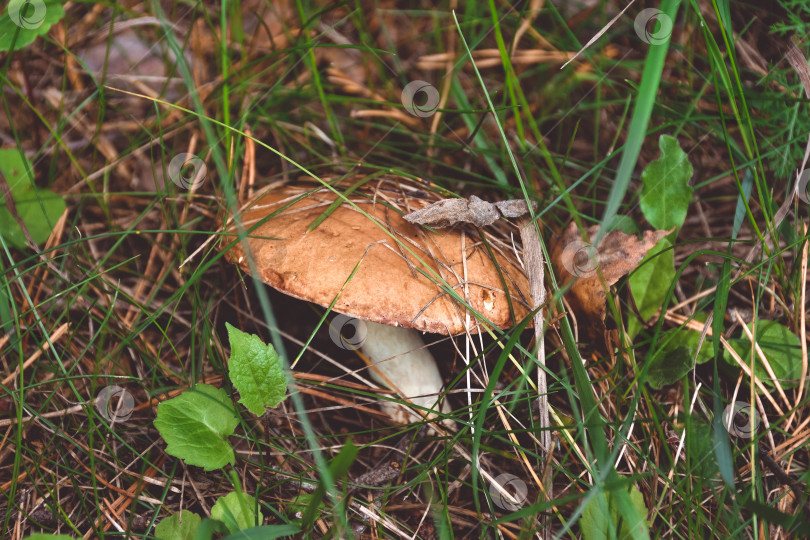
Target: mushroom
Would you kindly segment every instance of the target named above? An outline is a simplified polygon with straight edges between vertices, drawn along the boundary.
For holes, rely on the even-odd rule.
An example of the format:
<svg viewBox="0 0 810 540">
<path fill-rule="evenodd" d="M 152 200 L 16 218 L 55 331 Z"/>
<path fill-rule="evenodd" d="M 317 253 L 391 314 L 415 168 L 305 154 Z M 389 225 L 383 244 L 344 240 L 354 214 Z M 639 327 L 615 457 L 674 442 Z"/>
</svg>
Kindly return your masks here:
<svg viewBox="0 0 810 540">
<path fill-rule="evenodd" d="M 529 314 L 529 284 L 519 265 L 510 259 L 512 247 L 489 235 L 486 247 L 475 229 L 459 227 L 435 232 L 407 222 L 402 215 L 439 200 L 435 194 L 421 189 L 411 180 L 388 176 L 382 178 L 356 177 L 331 186 L 349 200 L 339 201 L 335 191 L 318 184 L 279 186 L 253 200 L 238 218 L 250 234 L 244 243 L 234 244 L 228 257 L 250 273 L 244 244 L 248 245 L 263 282 L 288 295 L 326 307 L 357 320 L 355 337 L 344 341 L 358 344 L 371 363 L 371 377 L 417 407 L 413 410 L 388 401 L 383 409 L 399 423 L 426 416 L 416 411 L 449 412 L 447 403 L 438 403 L 444 385 L 435 361 L 419 335 L 419 331 L 447 335 L 474 334 L 492 327 L 509 328 Z M 457 300 L 462 299 L 483 321 Z M 232 234 L 235 230 L 233 224 L 225 228 Z"/>
</svg>

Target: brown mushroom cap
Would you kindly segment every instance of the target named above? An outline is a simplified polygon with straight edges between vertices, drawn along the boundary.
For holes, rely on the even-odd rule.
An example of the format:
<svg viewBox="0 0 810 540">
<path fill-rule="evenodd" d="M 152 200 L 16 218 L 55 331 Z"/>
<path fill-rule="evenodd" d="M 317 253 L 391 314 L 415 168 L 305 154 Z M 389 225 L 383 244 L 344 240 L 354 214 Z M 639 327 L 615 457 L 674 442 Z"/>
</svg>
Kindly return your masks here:
<svg viewBox="0 0 810 540">
<path fill-rule="evenodd" d="M 339 295 L 333 310 L 356 318 L 434 333 L 453 335 L 465 332 L 465 308 L 434 282 L 442 278 L 462 299 L 466 297 L 470 306 L 497 327 L 505 329 L 514 325 L 504 289 L 504 281 L 510 293 L 514 319 L 520 322 L 528 313 L 529 285 L 524 273 L 513 259 L 512 246 L 488 233 L 487 238 L 503 275 L 502 280 L 477 231 L 470 228 L 443 229 L 433 232 L 405 221 L 402 215 L 439 200 L 437 195 L 415 187 L 412 181 L 395 177 L 374 178 L 347 196 L 361 210 L 376 218 L 397 240 L 345 201 L 313 230 L 307 232 L 314 222 L 325 213 L 336 199 L 335 193 L 319 184 L 285 186 L 258 198 L 241 214 L 240 221 L 248 231 L 263 219 L 275 214 L 250 232 L 247 240 L 263 282 L 290 296 L 327 306 Z M 228 255 L 246 271 L 250 272 L 243 246 L 237 243 Z M 334 187 L 340 191 L 360 181 L 354 177 Z M 471 312 L 470 331 L 476 333 L 481 330 Z M 466 254 L 466 270 L 462 257 L 462 248 Z M 232 221 L 227 232 L 235 233 Z M 423 262 L 414 257 L 406 248 L 416 254 Z M 467 277 L 468 291 L 462 284 Z"/>
</svg>

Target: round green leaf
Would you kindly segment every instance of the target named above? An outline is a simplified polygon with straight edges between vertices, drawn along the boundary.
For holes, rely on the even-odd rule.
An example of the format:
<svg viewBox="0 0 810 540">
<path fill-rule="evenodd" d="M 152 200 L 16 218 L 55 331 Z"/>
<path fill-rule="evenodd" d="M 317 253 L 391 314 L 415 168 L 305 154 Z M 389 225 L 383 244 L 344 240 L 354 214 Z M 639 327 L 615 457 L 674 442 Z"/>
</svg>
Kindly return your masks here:
<svg viewBox="0 0 810 540">
<path fill-rule="evenodd" d="M 181 512 L 164 519 L 155 527 L 155 536 L 160 540 L 194 540 L 198 528 L 201 522 L 201 517 L 195 513 L 183 509 Z"/>
<path fill-rule="evenodd" d="M 2 16 L 0 16 L 0 51 L 8 51 L 14 42 L 14 49 L 19 50 L 33 42 L 39 35 L 46 35 L 52 26 L 64 17 L 65 13 L 62 3 L 58 0 L 11 0 Z"/>
<path fill-rule="evenodd" d="M 801 375 L 802 358 L 801 343 L 798 337 L 786 327 L 776 321 L 762 319 L 757 321 L 756 328 L 756 340 L 778 380 L 783 388 L 791 388 L 797 386 Z M 729 340 L 730 344 L 745 363 L 750 365 L 751 357 L 751 344 L 745 333 L 741 330 L 740 338 Z M 773 387 L 773 381 L 759 358 L 758 354 L 754 350 L 754 373 L 765 385 Z M 737 362 L 726 352 L 723 358 L 732 365 L 738 367 Z M 747 324 L 753 335 L 754 322 Z"/>
<path fill-rule="evenodd" d="M 182 459 L 188 464 L 202 467 L 206 470 L 220 468 L 235 461 L 234 451 L 227 439 L 233 432 L 238 422 L 232 403 L 225 390 L 199 383 L 196 387 L 172 399 L 160 403 L 154 424 L 167 444 L 166 452 Z"/>
</svg>

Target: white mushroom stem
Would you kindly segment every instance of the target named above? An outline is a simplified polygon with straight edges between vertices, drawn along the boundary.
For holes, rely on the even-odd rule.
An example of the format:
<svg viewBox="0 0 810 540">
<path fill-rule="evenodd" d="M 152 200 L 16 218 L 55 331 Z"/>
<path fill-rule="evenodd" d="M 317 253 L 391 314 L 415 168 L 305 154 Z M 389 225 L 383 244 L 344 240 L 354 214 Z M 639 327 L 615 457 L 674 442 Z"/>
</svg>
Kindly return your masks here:
<svg viewBox="0 0 810 540">
<path fill-rule="evenodd" d="M 449 408 L 445 402 L 436 405 L 443 388 L 443 382 L 435 360 L 416 330 L 391 326 L 365 321 L 367 331 L 361 350 L 372 363 L 370 372 L 373 379 L 383 385 L 395 391 L 402 397 L 419 407 L 449 412 Z M 410 409 L 396 403 L 386 402 L 383 406 L 384 410 L 399 423 L 407 423 L 423 419 L 425 411 L 421 409 Z M 430 418 L 435 415 L 426 415 Z"/>
</svg>

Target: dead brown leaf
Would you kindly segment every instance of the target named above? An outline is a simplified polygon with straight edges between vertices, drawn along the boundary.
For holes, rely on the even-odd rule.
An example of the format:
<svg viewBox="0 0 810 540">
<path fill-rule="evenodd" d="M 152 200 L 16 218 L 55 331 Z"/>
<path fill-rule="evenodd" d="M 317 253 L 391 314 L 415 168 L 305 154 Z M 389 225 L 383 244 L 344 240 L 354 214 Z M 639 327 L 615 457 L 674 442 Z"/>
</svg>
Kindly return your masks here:
<svg viewBox="0 0 810 540">
<path fill-rule="evenodd" d="M 566 296 L 572 308 L 580 318 L 579 323 L 590 335 L 600 335 L 605 329 L 604 323 L 606 314 L 606 287 L 614 284 L 621 278 L 637 267 L 644 256 L 657 242 L 672 231 L 645 231 L 640 241 L 636 235 L 615 231 L 606 234 L 595 249 L 591 243 L 595 239 L 599 226 L 593 226 L 588 229 L 589 242 L 584 241 L 578 231 L 575 223 L 571 223 L 552 246 L 551 259 L 562 286 L 566 286 L 575 279 Z"/>
</svg>

